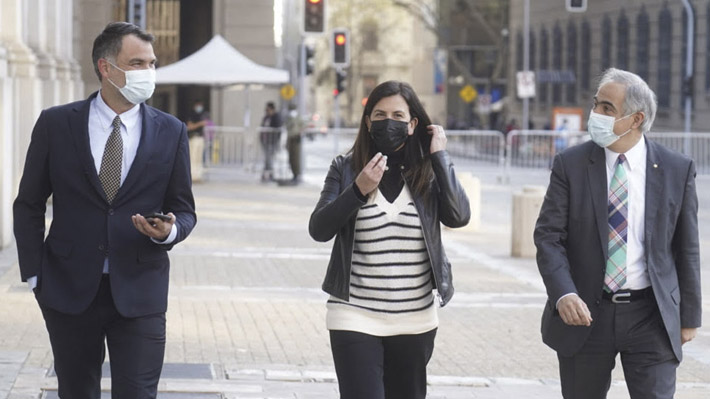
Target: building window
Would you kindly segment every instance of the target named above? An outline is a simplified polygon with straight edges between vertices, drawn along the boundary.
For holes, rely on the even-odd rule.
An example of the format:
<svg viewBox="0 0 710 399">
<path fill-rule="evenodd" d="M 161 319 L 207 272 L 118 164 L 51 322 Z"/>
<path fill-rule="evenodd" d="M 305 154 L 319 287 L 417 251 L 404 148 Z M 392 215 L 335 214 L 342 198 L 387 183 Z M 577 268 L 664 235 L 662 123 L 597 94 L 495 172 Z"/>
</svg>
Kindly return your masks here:
<svg viewBox="0 0 710 399">
<path fill-rule="evenodd" d="M 590 89 L 591 62 L 590 58 L 591 48 L 591 34 L 588 22 L 586 20 L 582 23 L 581 32 L 581 65 L 580 80 L 582 89 L 586 90 Z"/>
<path fill-rule="evenodd" d="M 605 15 L 602 22 L 601 37 L 601 64 L 600 62 L 601 70 L 603 71 L 611 67 L 611 39 L 612 33 L 611 24 L 611 20 L 609 16 Z"/>
<path fill-rule="evenodd" d="M 378 30 L 377 23 L 373 21 L 365 21 L 361 26 L 362 40 L 362 50 L 371 51 L 378 51 Z"/>
<path fill-rule="evenodd" d="M 576 103 L 578 74 L 577 67 L 577 30 L 576 26 L 572 20 L 569 20 L 567 28 L 567 61 L 566 69 L 570 72 L 573 79 L 571 82 L 567 84 L 566 91 L 566 98 L 567 102 L 572 104 Z"/>
<path fill-rule="evenodd" d="M 541 31 L 539 65 L 540 71 L 544 71 L 546 75 L 548 72 L 548 59 L 549 61 L 548 46 L 549 44 L 547 31 L 544 27 Z M 547 90 L 548 86 L 547 82 L 542 82 L 542 78 L 539 88 L 539 97 L 541 101 L 546 102 L 548 98 L 547 97 Z"/>
<path fill-rule="evenodd" d="M 629 69 L 629 31 L 629 23 L 624 11 L 622 11 L 617 21 L 617 48 L 616 67 L 625 70 Z"/>
<path fill-rule="evenodd" d="M 671 60 L 672 62 L 672 15 L 666 4 L 659 14 L 658 63 L 658 81 L 656 93 L 657 92 L 658 106 L 666 108 L 670 106 L 671 76 L 672 70 Z"/>
<path fill-rule="evenodd" d="M 516 36 L 516 71 L 524 71 L 524 40 L 522 32 L 518 32 Z"/>
<path fill-rule="evenodd" d="M 553 30 L 553 66 L 555 79 L 553 85 L 553 104 L 559 104 L 562 100 L 562 86 L 561 79 L 562 63 L 563 41 L 562 32 L 559 24 L 556 24 Z"/>
<path fill-rule="evenodd" d="M 684 110 L 685 104 L 685 86 L 687 62 L 687 40 L 688 18 L 688 14 L 683 6 L 682 17 L 683 15 L 682 22 L 681 58 L 680 83 L 680 87 L 682 88 L 680 98 L 680 108 Z M 697 25 L 696 20 L 694 20 L 694 29 L 692 33 L 694 43 L 698 42 L 695 36 L 696 27 Z M 693 53 L 691 61 L 693 68 L 693 78 L 695 73 L 695 56 Z M 693 90 L 690 90 L 692 100 L 692 96 Z M 694 108 L 694 101 L 691 102 Z"/>
<path fill-rule="evenodd" d="M 649 60 L 649 18 L 644 6 L 642 8 L 637 18 L 636 56 L 636 73 L 648 83 L 649 77 L 649 68 L 648 64 Z"/>
</svg>

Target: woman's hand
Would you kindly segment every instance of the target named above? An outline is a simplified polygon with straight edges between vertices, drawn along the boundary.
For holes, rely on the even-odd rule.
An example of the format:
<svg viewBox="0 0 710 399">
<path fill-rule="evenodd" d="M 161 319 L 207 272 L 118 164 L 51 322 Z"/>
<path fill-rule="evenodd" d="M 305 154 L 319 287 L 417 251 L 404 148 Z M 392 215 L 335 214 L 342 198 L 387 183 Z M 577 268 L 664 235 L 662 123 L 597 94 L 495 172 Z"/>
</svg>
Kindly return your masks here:
<svg viewBox="0 0 710 399">
<path fill-rule="evenodd" d="M 356 179 L 355 183 L 362 194 L 367 195 L 376 189 L 381 180 L 386 167 L 387 157 L 378 152 L 365 166 Z"/>
<path fill-rule="evenodd" d="M 427 130 L 428 134 L 432 135 L 432 138 L 430 148 L 430 153 L 434 153 L 436 152 L 445 150 L 447 141 L 446 135 L 443 127 L 439 125 L 428 125 Z"/>
</svg>

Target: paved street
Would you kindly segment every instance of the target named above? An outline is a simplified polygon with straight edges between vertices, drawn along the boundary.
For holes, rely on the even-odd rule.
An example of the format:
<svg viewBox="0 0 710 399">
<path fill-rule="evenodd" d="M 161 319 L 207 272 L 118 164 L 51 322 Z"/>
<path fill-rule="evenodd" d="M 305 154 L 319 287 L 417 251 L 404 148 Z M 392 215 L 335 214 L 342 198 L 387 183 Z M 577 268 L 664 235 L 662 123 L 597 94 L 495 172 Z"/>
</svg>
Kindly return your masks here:
<svg viewBox="0 0 710 399">
<path fill-rule="evenodd" d="M 210 169 L 208 181 L 194 186 L 199 221 L 192 235 L 171 252 L 172 265 L 166 358 L 159 398 L 274 398 L 338 398 L 324 315 L 326 296 L 320 289 L 332 243 L 316 243 L 307 233 L 308 218 L 316 202 L 332 154 L 322 150 L 331 144 L 316 141 L 308 144 L 306 183 L 291 188 L 259 183 L 257 173 L 238 168 Z M 546 184 L 547 172 L 515 172 L 508 183 L 499 183 L 500 171 L 460 161 L 457 169 L 478 176 L 482 182 L 481 227 L 478 232 L 445 230 L 444 245 L 454 268 L 454 281 L 457 291 L 450 305 L 440 310 L 440 324 L 434 355 L 429 368 L 430 398 L 560 398 L 556 355 L 540 341 L 539 321 L 545 296 L 534 260 L 510 258 L 511 197 L 524 184 Z M 0 399 L 56 398 L 56 379 L 51 371 L 52 357 L 41 315 L 33 297 L 20 280 L 13 247 L 0 252 Z M 678 399 L 710 398 L 710 330 L 702 328 L 697 339 L 685 347 L 686 357 L 678 372 Z M 704 268 L 704 320 L 710 320 L 710 271 L 708 251 L 710 236 L 710 205 L 703 205 L 700 213 Z M 627 398 L 622 375 L 617 366 L 610 398 Z M 701 176 L 698 183 L 702 203 L 710 203 L 710 179 Z M 110 389 L 110 378 L 105 378 L 105 389 Z"/>
</svg>

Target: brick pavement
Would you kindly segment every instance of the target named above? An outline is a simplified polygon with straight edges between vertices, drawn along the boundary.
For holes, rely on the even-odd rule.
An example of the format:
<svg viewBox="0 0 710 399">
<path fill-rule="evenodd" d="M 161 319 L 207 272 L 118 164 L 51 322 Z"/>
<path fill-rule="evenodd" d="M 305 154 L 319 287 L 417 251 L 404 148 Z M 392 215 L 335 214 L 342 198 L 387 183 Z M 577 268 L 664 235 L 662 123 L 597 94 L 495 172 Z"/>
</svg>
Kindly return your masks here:
<svg viewBox="0 0 710 399">
<path fill-rule="evenodd" d="M 324 320 L 326 295 L 319 290 L 331 244 L 313 242 L 307 234 L 307 220 L 317 198 L 325 170 L 318 170 L 308 176 L 307 184 L 288 188 L 258 183 L 254 176 L 239 171 L 211 170 L 209 182 L 195 186 L 199 222 L 192 236 L 172 251 L 171 287 L 165 364 L 189 368 L 209 367 L 211 378 L 195 378 L 189 371 L 162 379 L 160 398 L 336 398 L 337 390 Z M 555 354 L 540 342 L 539 319 L 545 296 L 533 261 L 509 259 L 509 218 L 504 199 L 511 195 L 512 188 L 484 181 L 483 200 L 484 214 L 480 233 L 445 230 L 445 246 L 453 264 L 457 293 L 449 306 L 440 310 L 440 326 L 430 369 L 430 398 L 559 398 Z M 14 249 L 0 251 L 0 378 L 0 398 L 23 399 L 38 398 L 42 390 L 56 389 L 56 379 L 48 375 L 52 359 L 41 316 L 33 298 L 20 282 L 13 258 Z M 710 397 L 710 348 L 710 335 L 701 331 L 693 356 L 688 356 L 679 369 L 679 399 Z M 623 376 L 616 370 L 610 398 L 624 398 Z M 107 389 L 111 383 L 107 377 L 103 382 Z"/>
</svg>

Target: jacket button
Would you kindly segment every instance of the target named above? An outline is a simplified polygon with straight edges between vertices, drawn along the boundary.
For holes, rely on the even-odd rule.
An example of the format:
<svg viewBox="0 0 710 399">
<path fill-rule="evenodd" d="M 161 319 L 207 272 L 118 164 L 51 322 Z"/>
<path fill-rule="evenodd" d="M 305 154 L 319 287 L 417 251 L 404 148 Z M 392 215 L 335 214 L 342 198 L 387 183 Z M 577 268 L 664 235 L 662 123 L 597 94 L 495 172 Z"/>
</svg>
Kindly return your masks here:
<svg viewBox="0 0 710 399">
<path fill-rule="evenodd" d="M 113 214 L 114 216 L 114 211 L 113 209 L 109 209 L 108 214 L 112 216 Z"/>
<path fill-rule="evenodd" d="M 100 252 L 101 251 L 104 251 L 104 245 L 102 244 L 100 244 L 98 248 Z"/>
<path fill-rule="evenodd" d="M 599 306 L 601 302 L 598 298 L 595 302 L 596 305 Z"/>
</svg>

